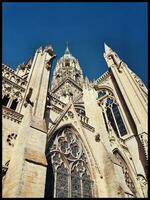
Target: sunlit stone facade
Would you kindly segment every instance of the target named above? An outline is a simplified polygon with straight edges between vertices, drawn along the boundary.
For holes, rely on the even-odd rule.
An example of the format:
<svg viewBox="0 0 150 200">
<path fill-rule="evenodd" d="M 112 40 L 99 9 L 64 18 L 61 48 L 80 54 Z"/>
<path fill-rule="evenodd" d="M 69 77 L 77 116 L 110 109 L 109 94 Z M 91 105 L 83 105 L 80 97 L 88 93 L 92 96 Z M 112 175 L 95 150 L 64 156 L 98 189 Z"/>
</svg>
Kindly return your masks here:
<svg viewBox="0 0 150 200">
<path fill-rule="evenodd" d="M 108 66 L 108 70 L 95 81 L 90 81 L 83 74 L 79 62 L 71 53 L 67 47 L 63 56 L 58 60 L 53 73 L 52 79 L 49 85 L 49 78 L 52 70 L 52 61 L 56 57 L 51 46 L 40 48 L 36 51 L 34 58 L 18 66 L 15 71 L 6 65 L 2 64 L 2 87 L 3 143 L 3 197 L 49 197 L 72 198 L 119 197 L 147 197 L 147 170 L 148 154 L 147 93 L 147 89 L 142 81 L 119 57 L 111 48 L 104 44 L 104 58 Z"/>
</svg>

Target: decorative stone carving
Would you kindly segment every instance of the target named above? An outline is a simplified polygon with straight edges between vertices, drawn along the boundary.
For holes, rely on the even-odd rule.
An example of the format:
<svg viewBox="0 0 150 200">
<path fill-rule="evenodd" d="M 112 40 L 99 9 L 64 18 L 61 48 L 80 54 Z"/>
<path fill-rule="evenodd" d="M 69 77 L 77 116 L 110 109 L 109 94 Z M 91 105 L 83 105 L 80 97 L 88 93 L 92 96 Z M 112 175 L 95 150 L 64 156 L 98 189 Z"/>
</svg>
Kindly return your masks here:
<svg viewBox="0 0 150 200">
<path fill-rule="evenodd" d="M 50 143 L 49 152 L 50 152 L 53 169 L 56 175 L 55 178 L 56 188 L 53 189 L 56 190 L 56 196 L 54 197 L 61 197 L 65 198 L 69 197 L 73 198 L 74 197 L 88 197 L 86 198 L 92 197 L 92 183 L 87 165 L 87 159 L 83 150 L 83 148 L 81 144 L 78 140 L 74 130 L 71 128 L 65 128 L 64 130 L 60 132 L 52 139 L 52 143 Z M 70 189 L 68 191 L 68 185 Z M 80 189 L 83 188 L 83 190 Z"/>
<path fill-rule="evenodd" d="M 138 180 L 140 184 L 145 197 L 148 197 L 147 188 L 148 190 L 148 183 L 146 179 L 145 179 L 143 175 L 139 175 L 137 176 L 137 180 Z"/>
<path fill-rule="evenodd" d="M 100 134 L 96 134 L 98 135 L 95 135 L 95 140 L 96 142 L 100 142 Z"/>
<path fill-rule="evenodd" d="M 145 152 L 145 154 L 148 160 L 148 134 L 144 132 L 140 134 L 139 133 L 139 137 L 141 141 L 141 142 L 143 145 Z"/>
<path fill-rule="evenodd" d="M 10 146 L 14 147 L 14 140 L 16 140 L 17 136 L 18 135 L 14 133 L 10 133 L 12 134 L 9 134 L 6 141 Z"/>
<path fill-rule="evenodd" d="M 74 118 L 74 114 L 70 111 L 68 111 L 68 115 L 70 118 Z"/>
<path fill-rule="evenodd" d="M 30 100 L 32 94 L 33 88 L 31 88 L 30 86 L 29 91 L 26 97 L 26 101 L 24 105 L 26 108 L 27 104 L 30 104 L 33 108 L 34 103 Z"/>
<path fill-rule="evenodd" d="M 3 117 L 7 117 L 9 119 L 13 120 L 15 122 L 20 123 L 22 121 L 23 115 L 14 111 L 15 110 L 12 110 L 6 107 L 3 107 L 2 111 L 4 111 L 2 113 Z"/>
</svg>

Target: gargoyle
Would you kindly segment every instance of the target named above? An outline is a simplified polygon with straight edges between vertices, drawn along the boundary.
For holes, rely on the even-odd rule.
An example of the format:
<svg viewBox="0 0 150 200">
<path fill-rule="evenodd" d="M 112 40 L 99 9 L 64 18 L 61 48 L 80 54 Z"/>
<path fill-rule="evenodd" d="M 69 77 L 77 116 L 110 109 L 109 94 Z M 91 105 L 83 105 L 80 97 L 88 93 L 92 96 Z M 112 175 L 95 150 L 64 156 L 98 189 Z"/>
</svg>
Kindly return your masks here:
<svg viewBox="0 0 150 200">
<path fill-rule="evenodd" d="M 51 64 L 53 59 L 57 56 L 56 55 L 52 55 L 52 56 L 46 63 L 46 69 L 49 70 L 50 68 L 50 64 Z"/>
<path fill-rule="evenodd" d="M 27 104 L 30 104 L 33 108 L 34 103 L 30 100 L 32 94 L 33 88 L 31 88 L 30 86 L 29 91 L 27 95 L 25 101 L 26 99 L 26 103 L 24 105 L 26 108 Z"/>
</svg>

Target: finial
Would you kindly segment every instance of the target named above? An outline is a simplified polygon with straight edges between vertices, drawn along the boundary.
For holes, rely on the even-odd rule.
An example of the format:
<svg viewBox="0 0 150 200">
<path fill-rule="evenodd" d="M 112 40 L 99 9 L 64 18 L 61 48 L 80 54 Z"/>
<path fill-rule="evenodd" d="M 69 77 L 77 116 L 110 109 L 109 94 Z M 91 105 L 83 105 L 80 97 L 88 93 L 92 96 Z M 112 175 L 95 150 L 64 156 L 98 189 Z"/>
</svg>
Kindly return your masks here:
<svg viewBox="0 0 150 200">
<path fill-rule="evenodd" d="M 70 54 L 70 52 L 68 46 L 68 40 L 66 43 L 66 47 L 65 54 Z"/>
<path fill-rule="evenodd" d="M 108 52 L 112 51 L 112 50 L 105 42 L 104 45 L 105 53 Z"/>
</svg>

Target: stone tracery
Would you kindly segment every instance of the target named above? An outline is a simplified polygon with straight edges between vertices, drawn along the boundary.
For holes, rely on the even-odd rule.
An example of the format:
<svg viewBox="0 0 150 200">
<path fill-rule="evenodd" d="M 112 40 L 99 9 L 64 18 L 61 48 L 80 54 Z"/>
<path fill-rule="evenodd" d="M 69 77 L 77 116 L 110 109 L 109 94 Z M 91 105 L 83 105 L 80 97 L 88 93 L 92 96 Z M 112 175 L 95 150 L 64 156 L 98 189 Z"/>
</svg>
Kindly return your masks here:
<svg viewBox="0 0 150 200">
<path fill-rule="evenodd" d="M 58 133 L 51 144 L 49 148 L 49 151 L 51 156 L 51 160 L 53 167 L 55 175 L 56 187 L 54 193 L 56 196 L 54 197 L 92 197 L 92 183 L 87 166 L 87 160 L 81 144 L 78 140 L 75 134 L 73 129 L 66 127 L 62 132 Z"/>
<path fill-rule="evenodd" d="M 124 123 L 119 109 L 118 104 L 112 93 L 112 92 L 109 91 L 105 89 L 103 89 L 99 91 L 98 96 L 98 101 L 100 106 L 102 107 L 103 111 L 104 120 L 106 121 L 106 118 L 108 122 L 106 123 L 110 122 L 115 132 L 118 137 L 123 136 L 127 134 L 127 131 Z"/>
</svg>

